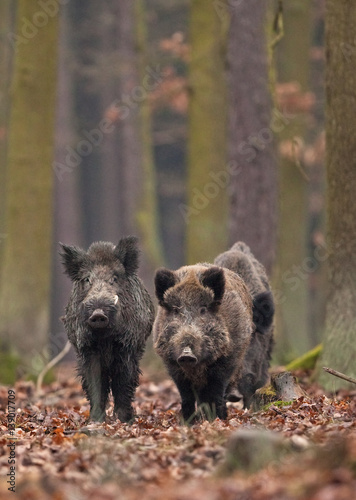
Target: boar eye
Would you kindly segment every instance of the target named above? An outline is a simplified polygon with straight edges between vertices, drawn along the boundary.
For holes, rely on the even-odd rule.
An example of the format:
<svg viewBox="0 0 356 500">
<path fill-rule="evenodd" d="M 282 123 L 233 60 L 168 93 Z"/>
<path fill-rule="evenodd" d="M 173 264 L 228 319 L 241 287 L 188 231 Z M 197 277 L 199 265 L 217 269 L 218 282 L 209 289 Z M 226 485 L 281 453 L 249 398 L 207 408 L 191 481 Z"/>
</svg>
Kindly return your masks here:
<svg viewBox="0 0 356 500">
<path fill-rule="evenodd" d="M 118 279 L 117 276 L 113 276 L 110 281 L 110 284 L 118 283 Z"/>
<path fill-rule="evenodd" d="M 201 307 L 199 311 L 201 315 L 202 315 L 206 314 L 207 310 L 207 308 L 208 307 L 204 306 L 202 307 Z"/>
</svg>

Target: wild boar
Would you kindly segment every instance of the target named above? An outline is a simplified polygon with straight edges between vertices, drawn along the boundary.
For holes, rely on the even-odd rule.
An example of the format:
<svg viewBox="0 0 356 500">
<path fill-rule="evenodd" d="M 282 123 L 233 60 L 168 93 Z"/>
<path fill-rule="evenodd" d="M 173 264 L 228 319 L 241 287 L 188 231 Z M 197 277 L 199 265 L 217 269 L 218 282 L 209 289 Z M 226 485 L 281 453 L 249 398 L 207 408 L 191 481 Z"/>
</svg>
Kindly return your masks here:
<svg viewBox="0 0 356 500">
<path fill-rule="evenodd" d="M 65 270 L 73 282 L 73 287 L 63 320 L 69 339 L 76 351 L 78 362 L 78 371 L 82 381 L 82 386 L 90 403 L 90 419 L 101 422 L 105 420 L 105 412 L 110 390 L 111 389 L 114 401 L 114 412 L 121 421 L 128 422 L 134 417 L 132 405 L 136 388 L 139 382 L 139 362 L 144 352 L 146 340 L 151 333 L 154 316 L 154 308 L 151 298 L 137 274 L 139 253 L 135 236 L 121 239 L 117 245 L 107 242 L 96 242 L 91 245 L 87 252 L 77 247 L 62 245 L 62 257 Z"/>
<path fill-rule="evenodd" d="M 244 357 L 249 344 L 253 328 L 252 317 L 252 303 L 250 295 L 242 279 L 231 271 L 207 264 L 198 264 L 191 266 L 186 266 L 174 271 L 162 268 L 156 272 L 155 281 L 156 294 L 159 304 L 158 312 L 153 327 L 155 349 L 162 358 L 181 395 L 182 405 L 182 414 L 185 421 L 191 422 L 197 419 L 196 402 L 204 418 L 227 419 L 225 392 L 231 378 L 238 378 L 241 370 Z"/>
<path fill-rule="evenodd" d="M 261 263 L 256 259 L 247 245 L 242 242 L 236 242 L 231 249 L 219 255 L 215 260 L 215 264 L 237 273 L 244 281 L 253 299 L 253 319 L 255 327 L 244 361 L 241 377 L 237 380 L 232 380 L 228 387 L 226 396 L 229 401 L 237 401 L 243 398 L 244 407 L 249 408 L 253 394 L 268 381 L 268 371 L 274 342 L 273 333 L 274 301 L 265 269 Z"/>
</svg>

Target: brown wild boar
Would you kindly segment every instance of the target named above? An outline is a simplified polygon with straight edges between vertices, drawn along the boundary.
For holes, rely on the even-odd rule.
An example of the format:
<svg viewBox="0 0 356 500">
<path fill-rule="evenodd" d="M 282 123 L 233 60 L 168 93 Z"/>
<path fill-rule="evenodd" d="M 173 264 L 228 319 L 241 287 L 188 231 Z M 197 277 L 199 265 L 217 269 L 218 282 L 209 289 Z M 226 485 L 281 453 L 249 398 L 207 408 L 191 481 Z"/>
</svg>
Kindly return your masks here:
<svg viewBox="0 0 356 500">
<path fill-rule="evenodd" d="M 180 393 L 182 401 L 182 413 L 185 421 L 193 421 L 197 403 L 204 417 L 226 419 L 227 415 L 225 392 L 231 379 L 238 379 L 241 371 L 244 357 L 249 344 L 253 328 L 252 315 L 252 299 L 242 279 L 231 271 L 207 264 L 196 265 L 183 267 L 176 271 L 161 268 L 156 272 L 155 285 L 159 306 L 153 330 L 155 348 L 163 360 Z"/>
<path fill-rule="evenodd" d="M 241 376 L 237 379 L 230 382 L 226 396 L 229 401 L 237 401 L 243 398 L 244 407 L 249 408 L 253 394 L 268 381 L 268 372 L 273 344 L 273 330 L 274 302 L 266 272 L 262 264 L 256 259 L 247 245 L 242 242 L 236 242 L 231 249 L 221 254 L 215 259 L 214 263 L 237 273 L 244 281 L 253 299 L 253 319 L 255 327 L 244 361 Z"/>
</svg>

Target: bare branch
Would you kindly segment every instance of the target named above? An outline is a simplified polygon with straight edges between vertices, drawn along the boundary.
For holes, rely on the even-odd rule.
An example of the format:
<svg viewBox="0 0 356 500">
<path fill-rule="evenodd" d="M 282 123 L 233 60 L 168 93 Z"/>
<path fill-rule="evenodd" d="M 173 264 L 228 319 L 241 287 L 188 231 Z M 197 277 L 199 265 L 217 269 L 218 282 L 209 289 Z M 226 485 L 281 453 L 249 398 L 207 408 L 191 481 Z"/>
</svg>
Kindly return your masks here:
<svg viewBox="0 0 356 500">
<path fill-rule="evenodd" d="M 43 379 L 47 372 L 59 362 L 69 351 L 71 346 L 69 341 L 68 340 L 61 352 L 50 361 L 43 369 L 38 376 L 36 386 L 36 390 L 37 394 L 40 394 L 42 387 Z"/>
<path fill-rule="evenodd" d="M 349 377 L 345 375 L 340 372 L 334 370 L 330 368 L 324 367 L 323 366 L 324 371 L 325 371 L 330 374 L 345 380 L 351 383 L 356 384 L 356 379 Z"/>
</svg>

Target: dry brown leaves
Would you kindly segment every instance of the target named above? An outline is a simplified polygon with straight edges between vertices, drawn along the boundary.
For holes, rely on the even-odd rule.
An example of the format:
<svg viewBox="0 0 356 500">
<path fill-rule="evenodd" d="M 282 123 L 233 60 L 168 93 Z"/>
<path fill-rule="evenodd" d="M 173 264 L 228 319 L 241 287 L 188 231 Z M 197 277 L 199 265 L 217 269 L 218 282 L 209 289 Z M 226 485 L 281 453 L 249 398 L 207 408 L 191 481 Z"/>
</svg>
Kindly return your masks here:
<svg viewBox="0 0 356 500">
<path fill-rule="evenodd" d="M 203 422 L 190 428 L 181 425 L 179 397 L 173 383 L 167 379 L 157 384 L 144 379 L 137 392 L 135 405 L 137 417 L 133 425 L 123 424 L 112 418 L 112 407 L 108 409 L 107 423 L 101 424 L 87 424 L 89 408 L 80 386 L 74 378 L 70 377 L 65 381 L 47 386 L 41 399 L 35 396 L 33 383 L 19 382 L 16 387 L 16 497 L 21 499 L 52 500 L 69 499 L 158 499 L 163 498 L 176 500 L 205 498 L 205 500 L 232 499 L 272 500 L 276 499 L 349 500 L 356 497 L 356 394 L 342 394 L 331 400 L 322 395 L 318 388 L 304 386 L 311 398 L 302 398 L 285 407 L 273 406 L 257 413 L 245 412 L 230 405 L 228 421 Z M 304 451 L 286 456 L 280 463 L 272 463 L 255 474 L 248 474 L 240 470 L 227 476 L 221 475 L 221 465 L 224 461 L 226 444 L 233 430 L 246 429 L 267 429 L 280 433 Z M 12 498 L 7 482 L 10 437 L 7 426 L 7 387 L 0 387 L 0 471 L 0 498 Z"/>
</svg>

